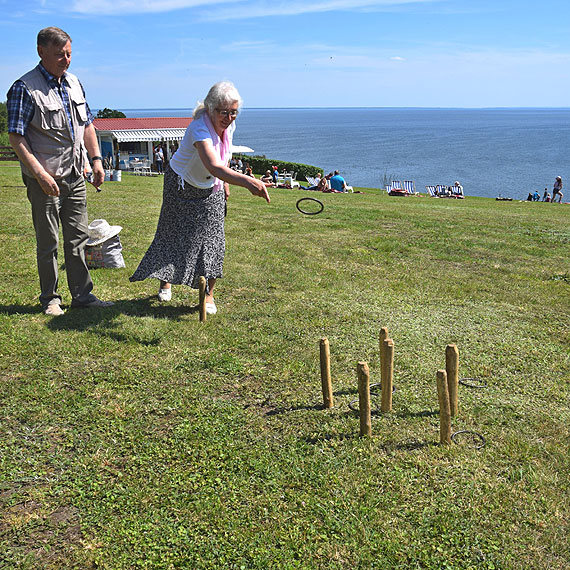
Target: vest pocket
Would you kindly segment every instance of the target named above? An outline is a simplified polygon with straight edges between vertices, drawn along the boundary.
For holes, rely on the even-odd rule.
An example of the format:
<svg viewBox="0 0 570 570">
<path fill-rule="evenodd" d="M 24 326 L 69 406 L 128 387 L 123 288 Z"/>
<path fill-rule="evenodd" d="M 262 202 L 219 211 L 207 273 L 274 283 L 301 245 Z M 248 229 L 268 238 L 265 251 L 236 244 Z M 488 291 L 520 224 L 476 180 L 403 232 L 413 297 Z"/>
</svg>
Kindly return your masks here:
<svg viewBox="0 0 570 570">
<path fill-rule="evenodd" d="M 43 129 L 50 130 L 48 129 L 62 130 L 66 128 L 67 122 L 67 117 L 63 106 L 56 103 L 47 103 L 39 107 L 41 114 L 41 125 Z"/>
<path fill-rule="evenodd" d="M 78 103 L 74 102 L 74 104 L 80 124 L 87 122 L 88 116 L 87 118 L 87 113 L 86 106 L 85 102 L 81 103 Z"/>
</svg>

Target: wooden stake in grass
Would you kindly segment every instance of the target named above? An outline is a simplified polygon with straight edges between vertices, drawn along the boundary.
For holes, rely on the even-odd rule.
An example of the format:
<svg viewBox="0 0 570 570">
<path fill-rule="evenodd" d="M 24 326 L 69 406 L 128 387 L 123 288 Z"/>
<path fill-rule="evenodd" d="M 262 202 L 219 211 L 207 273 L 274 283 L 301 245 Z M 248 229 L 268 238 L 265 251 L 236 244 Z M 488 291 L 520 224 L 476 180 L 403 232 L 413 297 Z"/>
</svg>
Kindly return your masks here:
<svg viewBox="0 0 570 570">
<path fill-rule="evenodd" d="M 449 395 L 447 380 L 447 373 L 443 370 L 437 370 L 437 387 L 440 412 L 440 443 L 446 445 L 451 444 L 451 419 Z"/>
<path fill-rule="evenodd" d="M 388 412 L 392 411 L 393 376 L 394 356 L 394 343 L 392 339 L 386 338 L 383 342 L 383 354 L 384 358 L 381 362 L 381 412 Z"/>
<path fill-rule="evenodd" d="M 381 366 L 385 359 L 384 350 L 384 342 L 388 337 L 388 331 L 387 327 L 383 327 L 380 329 L 379 338 L 379 345 L 381 364 Z"/>
<path fill-rule="evenodd" d="M 320 344 L 320 360 L 321 376 L 323 399 L 323 404 L 325 408 L 332 408 L 334 405 L 330 367 L 330 348 L 328 339 L 326 337 L 321 339 Z"/>
<path fill-rule="evenodd" d="M 206 279 L 204 276 L 200 276 L 199 281 L 199 318 L 201 322 L 205 322 L 207 317 L 206 310 L 206 303 L 205 299 L 206 295 Z"/>
<path fill-rule="evenodd" d="M 369 369 L 366 362 L 359 362 L 357 368 L 358 381 L 359 399 L 360 429 L 360 436 L 371 436 L 372 432 L 371 427 L 370 387 Z"/>
<path fill-rule="evenodd" d="M 446 368 L 450 405 L 450 412 L 452 417 L 455 417 L 458 413 L 458 404 L 459 366 L 459 352 L 457 346 L 454 344 L 448 344 L 446 348 Z"/>
</svg>

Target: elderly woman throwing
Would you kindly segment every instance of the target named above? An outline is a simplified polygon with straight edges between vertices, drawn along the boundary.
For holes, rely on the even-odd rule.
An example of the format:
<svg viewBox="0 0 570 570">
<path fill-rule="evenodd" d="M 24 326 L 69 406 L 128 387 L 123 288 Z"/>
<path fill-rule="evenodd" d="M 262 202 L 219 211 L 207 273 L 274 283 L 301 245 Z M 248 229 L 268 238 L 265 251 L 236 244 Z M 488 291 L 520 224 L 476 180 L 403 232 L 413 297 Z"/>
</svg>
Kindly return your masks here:
<svg viewBox="0 0 570 570">
<path fill-rule="evenodd" d="M 179 148 L 173 156 L 165 172 L 162 207 L 154 240 L 130 280 L 139 281 L 148 278 L 160 279 L 159 301 L 171 300 L 171 284 L 184 284 L 198 289 L 200 276 L 205 276 L 207 281 L 206 310 L 210 315 L 218 312 L 212 295 L 216 279 L 222 275 L 225 248 L 224 219 L 225 201 L 229 195 L 229 183 L 246 188 L 254 195 L 270 200 L 266 187 L 263 182 L 230 169 L 228 165 L 231 158 L 232 138 L 242 98 L 231 82 L 219 82 L 210 89 L 203 103 L 199 104 L 193 112 L 193 120 L 187 130 Z"/>
</svg>

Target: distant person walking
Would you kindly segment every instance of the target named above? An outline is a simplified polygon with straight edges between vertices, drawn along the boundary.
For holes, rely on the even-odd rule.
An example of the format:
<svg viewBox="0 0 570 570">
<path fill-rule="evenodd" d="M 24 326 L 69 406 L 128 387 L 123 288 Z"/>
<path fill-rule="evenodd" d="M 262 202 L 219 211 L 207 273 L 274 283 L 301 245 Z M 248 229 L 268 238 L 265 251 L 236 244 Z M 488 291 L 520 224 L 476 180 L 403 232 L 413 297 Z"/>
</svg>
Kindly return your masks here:
<svg viewBox="0 0 570 570">
<path fill-rule="evenodd" d="M 155 160 L 158 174 L 163 174 L 164 154 L 161 143 L 155 148 L 154 152 Z"/>
<path fill-rule="evenodd" d="M 224 211 L 230 183 L 246 188 L 254 195 L 270 201 L 265 184 L 254 177 L 247 176 L 229 168 L 235 122 L 242 100 L 235 86 L 229 82 L 218 82 L 210 89 L 204 101 L 194 109 L 193 118 L 177 151 L 173 156 L 165 172 L 162 209 L 154 239 L 130 281 L 138 281 L 150 278 L 160 279 L 159 301 L 171 301 L 171 284 L 183 284 L 198 289 L 200 275 L 207 279 L 206 304 L 206 313 L 211 314 L 218 312 L 212 295 L 216 279 L 221 277 L 225 252 Z"/>
<path fill-rule="evenodd" d="M 563 186 L 562 179 L 560 176 L 557 176 L 553 187 L 553 191 L 552 202 L 556 202 L 556 197 L 559 196 L 558 201 L 560 204 L 563 196 L 562 189 Z"/>
<path fill-rule="evenodd" d="M 72 298 L 71 307 L 106 307 L 114 303 L 99 300 L 92 292 L 93 285 L 85 259 L 84 251 L 88 238 L 88 223 L 84 174 L 87 166 L 85 148 L 92 161 L 93 185 L 99 189 L 104 180 L 104 171 L 92 117 L 82 86 L 77 77 L 67 72 L 70 65 L 72 52 L 70 35 L 57 27 L 49 27 L 41 30 L 37 37 L 37 47 L 40 63 L 13 84 L 7 96 L 8 126 L 9 140 L 21 163 L 22 176 L 31 206 L 36 238 L 36 253 L 41 292 L 39 299 L 45 314 L 58 317 L 64 313 L 61 307 L 62 298 L 58 291 L 58 247 L 60 222 L 63 230 L 64 251 L 67 280 Z"/>
</svg>

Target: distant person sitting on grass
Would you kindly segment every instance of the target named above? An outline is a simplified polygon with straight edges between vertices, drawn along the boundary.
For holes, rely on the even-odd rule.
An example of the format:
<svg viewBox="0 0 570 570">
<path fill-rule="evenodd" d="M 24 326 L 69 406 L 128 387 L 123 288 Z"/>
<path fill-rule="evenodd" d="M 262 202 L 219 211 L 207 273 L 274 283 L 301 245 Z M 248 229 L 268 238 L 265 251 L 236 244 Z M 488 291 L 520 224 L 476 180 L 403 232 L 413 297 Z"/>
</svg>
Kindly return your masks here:
<svg viewBox="0 0 570 570">
<path fill-rule="evenodd" d="M 326 193 L 331 193 L 338 192 L 331 187 L 331 183 L 330 182 L 333 176 L 332 172 L 323 177 L 322 180 L 324 179 L 326 182 L 326 186 L 322 186 L 322 191 Z"/>
<path fill-rule="evenodd" d="M 536 189 L 532 196 L 534 202 L 535 201 L 540 201 L 540 196 L 537 190 Z"/>
<path fill-rule="evenodd" d="M 261 177 L 261 181 L 268 187 L 274 187 L 273 178 L 270 170 L 267 170 L 265 174 Z"/>
<path fill-rule="evenodd" d="M 311 179 L 314 183 L 314 184 L 308 187 L 300 186 L 300 189 L 305 190 L 311 191 L 315 191 L 319 190 L 319 185 L 321 180 L 321 176 L 317 174 L 317 176 Z"/>
<path fill-rule="evenodd" d="M 332 190 L 336 192 L 347 192 L 348 188 L 345 179 L 340 175 L 338 170 L 335 170 L 334 175 L 330 179 L 330 185 Z"/>
</svg>

